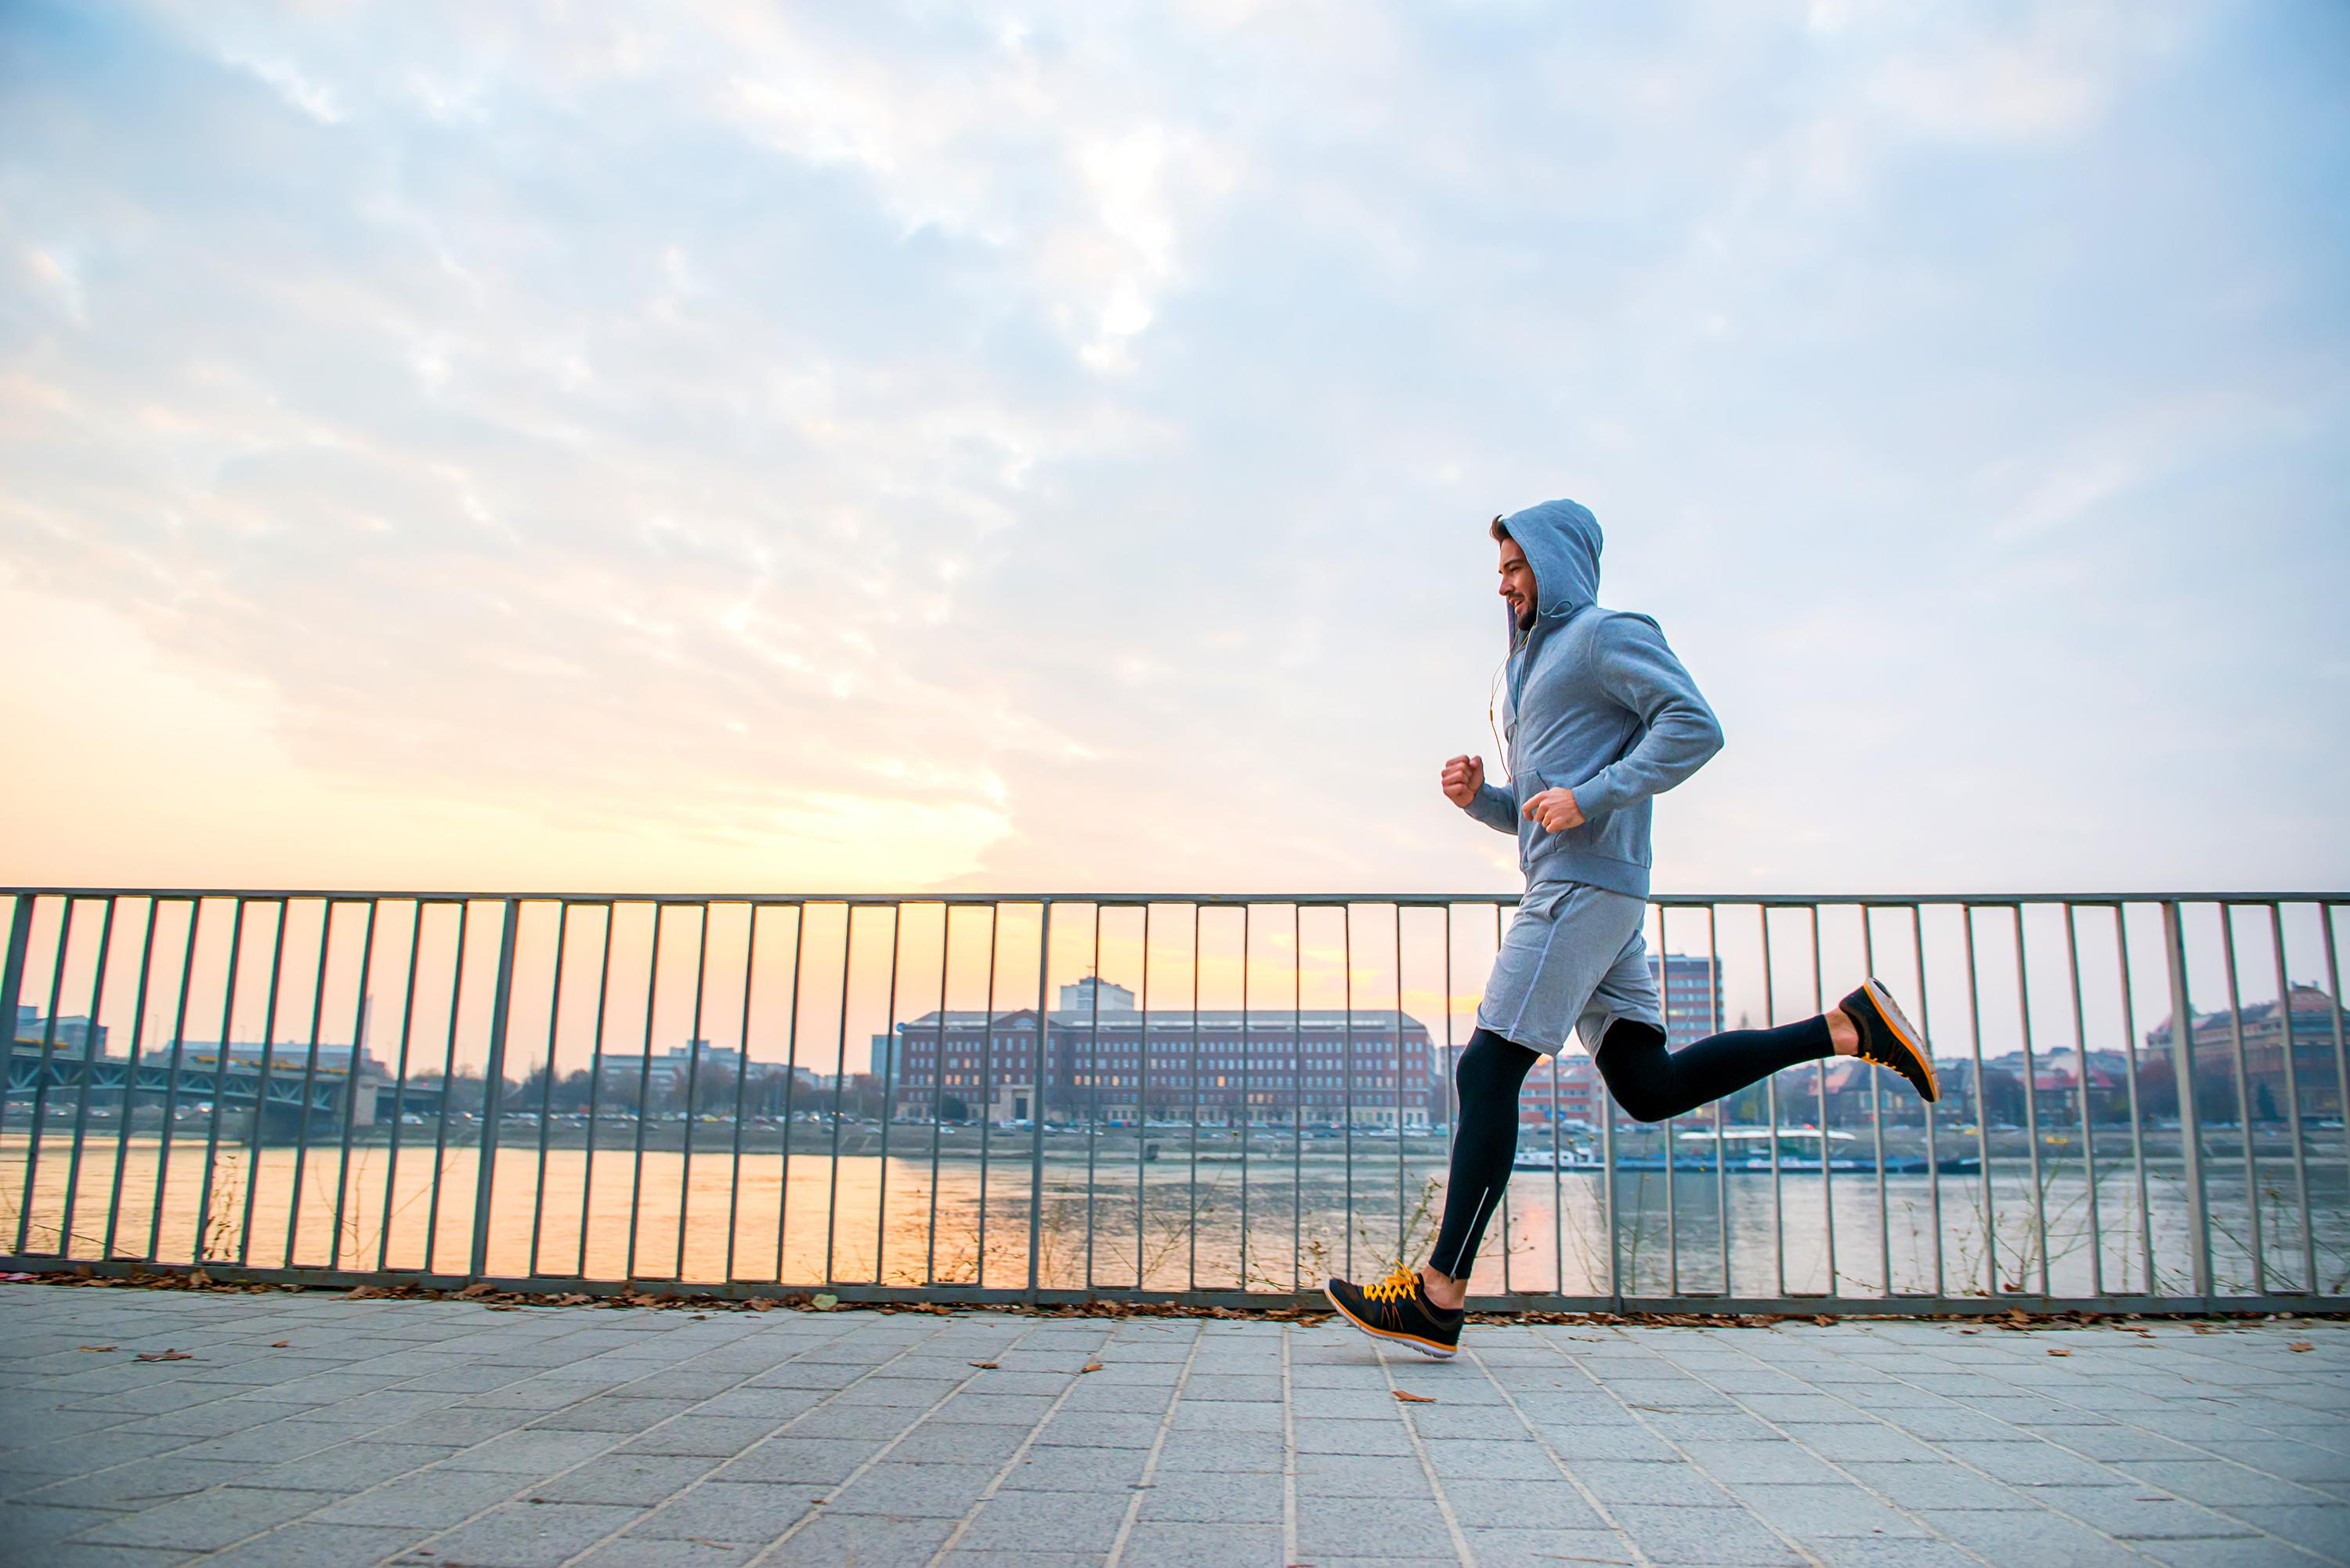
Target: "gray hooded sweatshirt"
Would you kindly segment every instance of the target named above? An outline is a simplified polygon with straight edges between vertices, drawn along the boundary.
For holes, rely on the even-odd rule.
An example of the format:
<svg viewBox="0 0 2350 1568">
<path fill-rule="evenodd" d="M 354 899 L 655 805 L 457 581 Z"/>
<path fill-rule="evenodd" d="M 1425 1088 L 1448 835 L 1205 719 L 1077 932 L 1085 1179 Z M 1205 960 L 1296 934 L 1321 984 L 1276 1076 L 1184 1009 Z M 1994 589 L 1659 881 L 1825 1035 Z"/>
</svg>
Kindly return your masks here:
<svg viewBox="0 0 2350 1568">
<path fill-rule="evenodd" d="M 1528 884 L 1575 882 L 1637 898 L 1648 895 L 1651 863 L 1651 797 L 1691 776 L 1723 744 L 1720 724 L 1652 618 L 1605 609 L 1596 604 L 1603 535 L 1592 512 L 1569 499 L 1543 503 L 1504 518 L 1504 527 L 1523 550 L 1537 583 L 1535 624 L 1523 633 L 1505 605 L 1512 649 L 1506 667 L 1503 728 L 1510 786 L 1485 784 L 1465 810 L 1479 821 L 1518 836 L 1520 858 Z M 1554 786 L 1571 789 L 1586 818 L 1583 826 L 1553 835 L 1519 813 L 1523 802 Z"/>
</svg>

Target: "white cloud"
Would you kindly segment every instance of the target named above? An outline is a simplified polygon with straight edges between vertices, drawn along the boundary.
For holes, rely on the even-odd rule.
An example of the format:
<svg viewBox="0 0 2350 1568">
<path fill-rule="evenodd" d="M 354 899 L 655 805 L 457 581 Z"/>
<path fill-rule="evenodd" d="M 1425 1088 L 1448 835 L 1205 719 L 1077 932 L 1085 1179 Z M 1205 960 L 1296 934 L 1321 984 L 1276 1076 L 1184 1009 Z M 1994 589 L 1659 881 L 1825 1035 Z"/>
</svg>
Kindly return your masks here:
<svg viewBox="0 0 2350 1568">
<path fill-rule="evenodd" d="M 1664 810 L 1667 881 L 2155 880 L 2144 739 L 2322 707 L 2339 639 L 2177 640 L 2181 618 L 2330 628 L 2318 597 L 2343 549 L 2332 463 L 2343 421 L 2338 240 L 2298 224 L 2323 182 L 2275 156 L 2256 39 L 2175 58 L 2229 17 L 2182 0 L 2152 15 L 1826 4 L 1780 16 L 1718 5 L 1561 25 L 1539 11 L 1195 5 L 1172 15 L 1066 3 L 1026 11 L 596 3 L 553 11 L 418 5 L 316 13 L 230 4 L 125 13 L 112 56 L 12 39 L 50 88 L 11 102 L 0 233 L 20 288 L 0 309 L 0 556 L 24 598 L 138 651 L 149 673 L 99 660 L 75 702 L 169 709 L 172 690 L 234 693 L 234 734 L 268 737 L 240 807 L 234 748 L 204 753 L 241 846 L 282 821 L 300 854 L 378 868 L 459 816 L 514 882 L 531 854 L 630 861 L 730 845 L 771 884 L 1431 886 L 1508 877 L 1509 848 L 1433 803 L 1427 759 L 1489 748 L 1481 709 L 1496 648 L 1483 518 L 1561 491 L 1594 503 L 1610 530 L 1609 597 L 1656 611 L 1725 712 L 1732 750 Z M 1816 768 L 1859 711 L 1903 713 L 1917 776 Z M 2032 809 L 1977 798 L 1982 756 L 2067 756 L 2089 744 L 2101 762 L 2022 783 Z M 329 831 L 336 799 L 425 802 L 359 855 Z M 2305 865 L 2314 854 L 2230 816 L 2207 863 Z M 184 853 L 185 822 L 98 792 L 150 858 Z M 39 748 L 38 813 L 66 812 L 88 779 L 70 743 Z M 2118 685 L 2164 694 L 2128 728 L 2065 699 Z M 2261 785 L 2297 822 L 2339 747 Z M 1986 846 L 1970 861 L 1917 826 L 1979 818 Z M 1856 657 L 1846 621 L 1861 601 L 1901 631 Z M 2189 530 L 2226 510 L 2226 549 L 2199 556 Z M 2190 164 L 2267 180 L 2146 181 Z"/>
</svg>

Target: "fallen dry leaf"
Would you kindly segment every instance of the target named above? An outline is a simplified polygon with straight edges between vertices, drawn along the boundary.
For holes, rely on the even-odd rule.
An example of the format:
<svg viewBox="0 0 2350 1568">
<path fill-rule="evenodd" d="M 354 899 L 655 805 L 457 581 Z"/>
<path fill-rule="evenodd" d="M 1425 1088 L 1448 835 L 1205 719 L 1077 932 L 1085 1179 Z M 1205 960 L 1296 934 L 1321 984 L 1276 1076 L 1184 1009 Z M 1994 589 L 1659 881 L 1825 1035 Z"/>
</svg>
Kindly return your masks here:
<svg viewBox="0 0 2350 1568">
<path fill-rule="evenodd" d="M 159 1352 L 137 1353 L 136 1359 L 141 1362 L 156 1362 L 182 1360 L 193 1358 L 190 1354 L 171 1348 Z"/>
<path fill-rule="evenodd" d="M 1399 1402 L 1417 1403 L 1430 1403 L 1438 1402 L 1431 1397 L 1419 1395 L 1399 1389 L 1394 1391 L 1395 1397 Z"/>
<path fill-rule="evenodd" d="M 2296 1353 L 2312 1351 L 2314 1347 L 2314 1343 L 2306 1341 L 2291 1342 L 2288 1346 L 2289 1350 Z"/>
<path fill-rule="evenodd" d="M 2071 1353 L 2068 1349 L 2051 1347 L 2046 1351 L 2050 1356 L 2069 1356 Z"/>
<path fill-rule="evenodd" d="M 973 1361 L 966 1364 L 975 1368 L 983 1369 L 998 1369 L 999 1363 L 993 1361 Z"/>
<path fill-rule="evenodd" d="M 1814 1314 L 1814 1321 L 1815 1325 L 1823 1327 L 1832 1326 L 1834 1321 L 1828 1314 Z"/>
<path fill-rule="evenodd" d="M 77 1347 L 83 1352 L 103 1353 L 115 1351 L 118 1347 L 111 1345 L 87 1345 Z"/>
<path fill-rule="evenodd" d="M 275 1348 L 285 1348 L 290 1346 L 290 1342 L 286 1341 L 280 1341 L 276 1342 L 271 1342 L 270 1347 Z"/>
<path fill-rule="evenodd" d="M 1086 1364 L 1081 1367 L 1081 1373 L 1093 1373 L 1103 1369 L 1104 1364 L 1097 1361 L 1093 1361 Z"/>
</svg>

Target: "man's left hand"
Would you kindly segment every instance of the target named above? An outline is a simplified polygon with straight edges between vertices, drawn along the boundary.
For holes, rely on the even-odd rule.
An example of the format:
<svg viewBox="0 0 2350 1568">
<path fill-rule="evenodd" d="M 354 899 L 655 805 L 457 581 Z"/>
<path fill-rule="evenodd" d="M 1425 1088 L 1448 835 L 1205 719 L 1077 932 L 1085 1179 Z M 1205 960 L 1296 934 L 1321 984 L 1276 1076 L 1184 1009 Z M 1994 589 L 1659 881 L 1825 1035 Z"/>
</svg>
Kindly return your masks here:
<svg viewBox="0 0 2350 1568">
<path fill-rule="evenodd" d="M 1543 791 L 1527 800 L 1522 808 L 1522 815 L 1532 819 L 1547 831 L 1554 833 L 1563 832 L 1583 825 L 1586 818 L 1572 791 L 1565 788 L 1554 788 Z"/>
</svg>

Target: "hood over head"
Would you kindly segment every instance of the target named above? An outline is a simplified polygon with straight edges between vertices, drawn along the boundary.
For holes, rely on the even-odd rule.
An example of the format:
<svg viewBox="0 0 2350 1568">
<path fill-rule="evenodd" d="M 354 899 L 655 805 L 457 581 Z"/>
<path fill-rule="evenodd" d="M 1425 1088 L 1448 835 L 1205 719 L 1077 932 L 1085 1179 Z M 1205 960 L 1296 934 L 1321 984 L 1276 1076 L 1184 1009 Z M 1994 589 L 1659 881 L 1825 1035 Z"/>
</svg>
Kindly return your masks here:
<svg viewBox="0 0 2350 1568">
<path fill-rule="evenodd" d="M 1536 620 L 1565 618 L 1596 601 L 1603 534 L 1592 512 L 1569 499 L 1554 499 L 1504 516 L 1503 527 L 1520 545 L 1536 578 Z M 1519 630 L 1505 603 L 1504 608 L 1511 639 L 1514 642 Z"/>
</svg>

